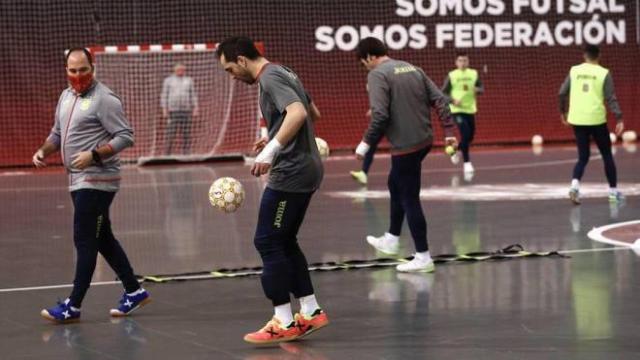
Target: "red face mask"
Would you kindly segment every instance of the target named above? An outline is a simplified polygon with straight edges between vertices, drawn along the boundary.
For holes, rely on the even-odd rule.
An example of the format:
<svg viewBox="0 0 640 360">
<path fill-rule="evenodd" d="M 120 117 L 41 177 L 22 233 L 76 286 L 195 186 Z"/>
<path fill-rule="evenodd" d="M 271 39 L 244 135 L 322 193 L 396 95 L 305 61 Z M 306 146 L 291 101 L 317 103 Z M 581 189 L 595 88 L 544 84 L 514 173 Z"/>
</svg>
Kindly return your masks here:
<svg viewBox="0 0 640 360">
<path fill-rule="evenodd" d="M 69 82 L 72 87 L 78 94 L 82 94 L 90 87 L 93 81 L 93 72 L 89 72 L 89 73 L 77 76 L 66 76 Z"/>
</svg>

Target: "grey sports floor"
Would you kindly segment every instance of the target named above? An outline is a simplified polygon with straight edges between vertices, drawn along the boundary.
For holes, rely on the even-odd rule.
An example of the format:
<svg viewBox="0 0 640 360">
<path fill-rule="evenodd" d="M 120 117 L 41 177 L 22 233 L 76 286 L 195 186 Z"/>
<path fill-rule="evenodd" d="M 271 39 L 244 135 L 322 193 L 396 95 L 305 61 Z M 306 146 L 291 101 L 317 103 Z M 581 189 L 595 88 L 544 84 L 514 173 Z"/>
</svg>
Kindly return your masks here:
<svg viewBox="0 0 640 360">
<path fill-rule="evenodd" d="M 439 265 L 434 275 L 397 273 L 392 267 L 312 273 L 318 299 L 332 321 L 330 326 L 300 341 L 260 349 L 242 342 L 243 335 L 260 327 L 271 317 L 271 305 L 263 296 L 258 277 L 145 284 L 154 301 L 128 319 L 113 322 L 107 314 L 122 294 L 109 268 L 101 259 L 93 280 L 100 283 L 91 288 L 83 306 L 81 323 L 54 326 L 40 318 L 39 311 L 66 297 L 73 274 L 72 209 L 64 174 L 58 169 L 34 172 L 28 169 L 6 170 L 0 178 L 0 359 L 564 359 L 640 359 L 640 258 L 631 250 L 591 241 L 586 235 L 593 227 L 640 219 L 640 156 L 620 147 L 615 150 L 621 189 L 628 194 L 624 204 L 609 204 L 601 159 L 593 158 L 584 177 L 585 197 L 582 206 L 572 206 L 565 197 L 575 156 L 575 148 L 546 148 L 538 156 L 527 148 L 477 151 L 473 156 L 476 173 L 470 182 L 437 150 L 423 162 L 424 207 L 428 221 L 429 240 L 432 254 L 494 251 L 516 243 L 531 251 L 567 250 L 571 258 L 534 258 Z M 123 244 L 137 273 L 146 275 L 189 272 L 260 265 L 252 240 L 262 182 L 250 176 L 248 166 L 236 162 L 193 166 L 131 167 L 124 172 L 123 186 L 111 209 L 114 232 Z M 347 173 L 358 166 L 350 157 L 328 159 L 323 188 L 315 195 L 299 236 L 309 262 L 373 259 L 379 255 L 363 241 L 367 234 L 382 234 L 389 223 L 385 181 L 390 159 L 382 154 L 374 163 L 367 192 L 360 188 Z M 228 216 L 208 205 L 208 185 L 219 176 L 232 176 L 243 182 L 248 196 L 241 210 Z M 410 256 L 413 246 L 406 229 L 402 237 L 402 256 Z"/>
</svg>

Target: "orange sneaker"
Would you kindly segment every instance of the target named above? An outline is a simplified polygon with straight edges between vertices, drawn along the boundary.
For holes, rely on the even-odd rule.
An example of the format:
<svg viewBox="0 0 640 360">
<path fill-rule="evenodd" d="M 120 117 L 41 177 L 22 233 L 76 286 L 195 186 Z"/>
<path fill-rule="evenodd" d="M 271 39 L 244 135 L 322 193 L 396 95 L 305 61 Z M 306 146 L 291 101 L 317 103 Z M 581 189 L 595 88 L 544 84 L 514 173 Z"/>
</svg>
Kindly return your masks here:
<svg viewBox="0 0 640 360">
<path fill-rule="evenodd" d="M 305 316 L 300 313 L 295 313 L 294 319 L 296 323 L 296 327 L 301 331 L 300 337 L 306 336 L 313 332 L 318 330 L 328 325 L 329 323 L 328 317 L 324 311 L 318 308 L 311 316 Z"/>
<path fill-rule="evenodd" d="M 279 320 L 274 317 L 261 329 L 255 332 L 251 333 L 245 335 L 244 340 L 247 342 L 255 344 L 268 344 L 281 342 L 294 340 L 302 334 L 300 330 L 293 321 L 289 326 L 283 326 Z"/>
</svg>

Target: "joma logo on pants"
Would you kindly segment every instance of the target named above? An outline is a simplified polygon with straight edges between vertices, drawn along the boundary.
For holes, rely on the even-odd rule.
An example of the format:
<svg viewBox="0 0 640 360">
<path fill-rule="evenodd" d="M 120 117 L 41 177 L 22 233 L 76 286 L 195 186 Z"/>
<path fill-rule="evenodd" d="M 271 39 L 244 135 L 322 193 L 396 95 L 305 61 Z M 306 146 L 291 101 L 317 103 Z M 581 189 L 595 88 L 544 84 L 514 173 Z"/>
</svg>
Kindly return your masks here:
<svg viewBox="0 0 640 360">
<path fill-rule="evenodd" d="M 281 228 L 281 224 L 287 202 L 286 201 L 280 201 L 277 209 L 274 223 L 274 227 Z"/>
</svg>

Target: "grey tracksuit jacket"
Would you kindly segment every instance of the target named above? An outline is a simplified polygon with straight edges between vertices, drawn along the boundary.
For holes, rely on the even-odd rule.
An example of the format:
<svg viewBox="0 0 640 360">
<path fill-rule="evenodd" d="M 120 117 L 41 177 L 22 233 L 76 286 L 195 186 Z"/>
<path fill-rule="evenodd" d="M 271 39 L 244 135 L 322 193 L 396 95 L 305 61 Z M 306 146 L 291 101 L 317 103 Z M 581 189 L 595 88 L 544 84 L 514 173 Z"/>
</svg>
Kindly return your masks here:
<svg viewBox="0 0 640 360">
<path fill-rule="evenodd" d="M 134 144 L 133 132 L 125 116 L 122 101 L 107 87 L 96 80 L 91 88 L 82 95 L 77 95 L 73 89 L 69 87 L 63 91 L 59 99 L 55 114 L 55 123 L 47 140 L 59 147 L 63 163 L 69 175 L 69 192 L 81 189 L 95 189 L 104 191 L 115 192 L 119 189 L 120 177 L 120 160 L 117 154 L 128 147 Z M 107 144 L 114 150 L 115 155 L 102 160 L 103 166 L 92 165 L 82 170 L 71 167 L 74 155 L 82 151 L 90 151 Z"/>
</svg>

